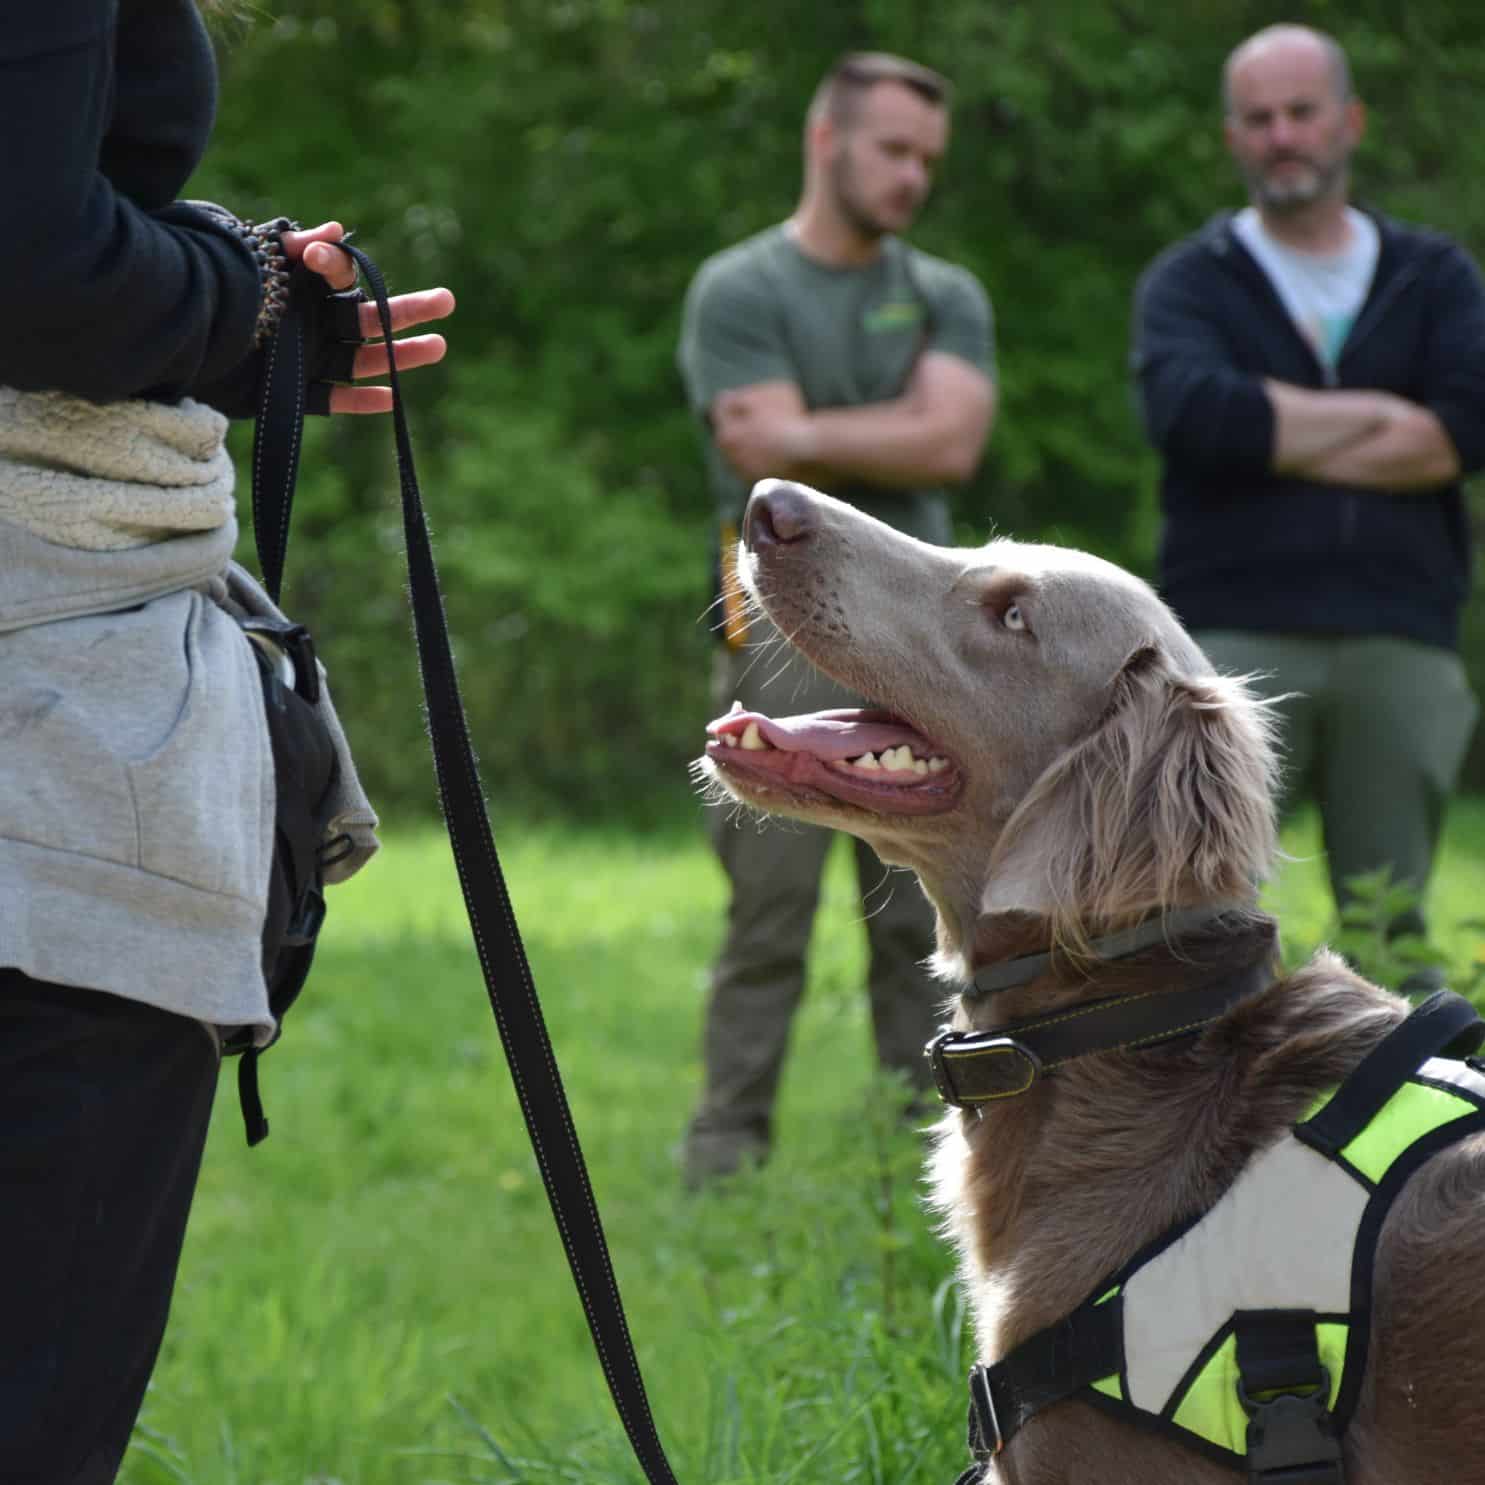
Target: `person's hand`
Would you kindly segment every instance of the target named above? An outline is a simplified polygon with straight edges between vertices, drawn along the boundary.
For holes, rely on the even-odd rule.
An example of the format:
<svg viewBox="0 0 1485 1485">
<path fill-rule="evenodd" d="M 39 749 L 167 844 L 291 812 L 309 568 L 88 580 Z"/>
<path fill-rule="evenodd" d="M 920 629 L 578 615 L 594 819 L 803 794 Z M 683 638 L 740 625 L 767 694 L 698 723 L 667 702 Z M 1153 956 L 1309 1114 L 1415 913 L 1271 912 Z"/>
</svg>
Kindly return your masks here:
<svg viewBox="0 0 1485 1485">
<path fill-rule="evenodd" d="M 308 230 L 283 232 L 281 240 L 286 257 L 322 276 L 337 292 L 356 286 L 357 268 L 347 253 L 331 246 L 345 235 L 341 223 L 329 222 Z M 453 294 L 443 287 L 398 295 L 389 299 L 392 327 L 397 332 L 448 316 L 456 308 Z M 389 364 L 389 345 L 380 339 L 382 332 L 376 303 L 369 301 L 359 307 L 361 333 L 371 342 L 356 352 L 352 376 L 357 380 L 387 375 Z M 330 413 L 387 413 L 392 407 L 391 389 L 386 386 L 357 387 L 335 386 L 330 395 Z M 425 334 L 395 340 L 395 364 L 399 373 L 440 361 L 448 348 L 442 334 Z"/>
<path fill-rule="evenodd" d="M 1375 399 L 1378 412 L 1379 427 L 1383 429 L 1394 429 L 1400 427 L 1415 427 L 1421 418 L 1430 416 L 1427 410 L 1419 404 L 1394 393 L 1378 390 L 1369 394 Z"/>
<path fill-rule="evenodd" d="M 792 474 L 811 462 L 814 456 L 813 431 L 808 413 L 791 413 L 767 406 L 744 390 L 720 393 L 711 407 L 711 427 L 718 448 L 732 466 L 750 477 Z"/>
</svg>

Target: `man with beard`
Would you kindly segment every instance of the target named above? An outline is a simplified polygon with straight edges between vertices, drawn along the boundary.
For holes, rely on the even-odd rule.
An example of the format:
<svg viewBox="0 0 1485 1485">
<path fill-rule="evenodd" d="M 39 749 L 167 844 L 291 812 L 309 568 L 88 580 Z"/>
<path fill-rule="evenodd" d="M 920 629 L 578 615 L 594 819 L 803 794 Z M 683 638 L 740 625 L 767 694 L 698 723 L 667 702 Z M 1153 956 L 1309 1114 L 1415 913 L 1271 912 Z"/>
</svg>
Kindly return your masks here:
<svg viewBox="0 0 1485 1485">
<path fill-rule="evenodd" d="M 1421 893 L 1429 876 L 1447 802 L 1478 710 L 1455 647 L 1470 574 L 1469 528 L 1459 480 L 1485 465 L 1485 290 L 1474 262 L 1448 238 L 1348 205 L 1349 165 L 1366 121 L 1343 50 L 1330 36 L 1289 24 L 1258 32 L 1231 53 L 1224 71 L 1225 139 L 1250 192 L 1246 210 L 1221 214 L 1146 270 L 1136 294 L 1134 366 L 1147 433 L 1163 458 L 1161 576 L 1164 593 L 1219 669 L 1249 674 L 1278 704 L 1287 752 L 1285 799 L 1312 792 L 1320 809 L 1333 889 L 1343 905 L 1349 878 L 1384 868 Z M 1422 932 L 1422 914 L 1409 911 L 1392 929 Z M 1422 970 L 1407 988 L 1423 988 L 1435 975 Z"/>
<path fill-rule="evenodd" d="M 934 72 L 899 57 L 849 54 L 820 83 L 805 122 L 805 186 L 794 216 L 707 260 L 688 290 L 678 360 L 691 405 L 700 422 L 721 532 L 716 701 L 780 713 L 864 704 L 796 658 L 786 660 L 766 620 L 745 617 L 731 571 L 740 519 L 752 482 L 767 476 L 798 478 L 928 542 L 952 540 L 945 488 L 968 480 L 978 465 L 995 410 L 989 301 L 972 273 L 914 249 L 900 239 L 923 204 L 948 141 L 948 84 Z M 705 1085 L 683 1149 L 685 1176 L 692 1187 L 764 1158 L 769 1150 L 773 1107 L 791 1021 L 803 991 L 806 954 L 830 832 L 793 825 L 761 831 L 716 811 L 711 815 L 712 838 L 732 887 L 725 939 L 714 968 L 704 1036 Z M 909 875 L 889 876 L 867 846 L 853 843 L 870 953 L 868 988 L 878 1058 L 921 1089 L 927 1072 L 922 1046 L 934 1030 L 938 993 L 920 965 L 932 948 L 932 912 Z"/>
</svg>

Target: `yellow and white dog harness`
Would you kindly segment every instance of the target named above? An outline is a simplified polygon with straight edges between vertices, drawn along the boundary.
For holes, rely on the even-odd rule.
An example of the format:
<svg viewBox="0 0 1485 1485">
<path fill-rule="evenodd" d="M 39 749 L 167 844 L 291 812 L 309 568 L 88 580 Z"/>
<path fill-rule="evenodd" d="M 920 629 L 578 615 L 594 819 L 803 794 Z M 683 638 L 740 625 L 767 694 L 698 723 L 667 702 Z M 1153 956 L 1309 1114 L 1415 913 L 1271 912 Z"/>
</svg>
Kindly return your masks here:
<svg viewBox="0 0 1485 1485">
<path fill-rule="evenodd" d="M 1409 1176 L 1441 1148 L 1485 1128 L 1485 1073 L 1474 1059 L 1460 1061 L 1485 1039 L 1485 1028 L 1468 1002 L 1446 991 L 1434 995 L 1394 1030 L 1311 1114 L 1250 1160 L 1228 1191 L 1204 1214 L 1167 1232 L 1109 1278 L 1077 1309 L 994 1364 L 971 1370 L 970 1444 L 978 1462 L 959 1479 L 969 1485 L 1030 1416 L 1072 1396 L 1178 1440 L 1257 1481 L 1292 1485 L 1343 1485 L 1340 1438 L 1355 1408 L 1366 1365 L 1376 1244 L 1386 1213 Z"/>
</svg>

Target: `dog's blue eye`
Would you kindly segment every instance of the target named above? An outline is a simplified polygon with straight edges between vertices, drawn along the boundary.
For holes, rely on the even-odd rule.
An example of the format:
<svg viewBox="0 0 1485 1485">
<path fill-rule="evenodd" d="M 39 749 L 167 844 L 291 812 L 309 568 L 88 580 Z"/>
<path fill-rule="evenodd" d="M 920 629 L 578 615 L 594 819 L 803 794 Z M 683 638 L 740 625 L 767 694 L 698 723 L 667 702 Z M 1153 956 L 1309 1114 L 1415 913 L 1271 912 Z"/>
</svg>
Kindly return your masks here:
<svg viewBox="0 0 1485 1485">
<path fill-rule="evenodd" d="M 1003 612 L 1002 621 L 1005 627 L 1014 631 L 1025 631 L 1026 623 L 1018 605 L 1012 604 Z"/>
</svg>

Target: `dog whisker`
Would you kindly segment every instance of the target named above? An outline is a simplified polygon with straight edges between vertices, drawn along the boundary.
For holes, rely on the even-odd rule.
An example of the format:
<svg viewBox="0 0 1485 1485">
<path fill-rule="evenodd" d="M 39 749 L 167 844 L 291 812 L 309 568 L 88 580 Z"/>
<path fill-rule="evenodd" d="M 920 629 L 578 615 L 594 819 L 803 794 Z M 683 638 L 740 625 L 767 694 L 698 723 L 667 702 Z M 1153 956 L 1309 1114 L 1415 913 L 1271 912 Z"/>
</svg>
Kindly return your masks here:
<svg viewBox="0 0 1485 1485">
<path fill-rule="evenodd" d="M 770 652 L 777 651 L 785 655 L 785 665 L 788 663 L 787 647 L 776 633 L 763 639 L 749 642 L 748 648 L 751 653 L 748 663 L 738 678 L 739 683 L 751 675 L 755 667 L 769 660 Z M 763 684 L 771 684 L 771 679 Z"/>
<path fill-rule="evenodd" d="M 722 610 L 724 603 L 723 595 L 719 595 L 708 603 L 696 617 L 694 622 L 698 624 L 703 623 L 715 611 Z M 713 632 L 717 632 L 721 627 L 720 623 L 709 625 Z"/>
<path fill-rule="evenodd" d="M 874 898 L 880 898 L 879 902 L 862 913 L 859 920 L 864 923 L 884 912 L 890 905 L 893 900 L 897 884 L 893 879 L 894 873 L 892 868 L 884 866 L 882 872 L 873 884 L 861 892 L 861 901 L 863 909 L 867 908 L 869 901 Z"/>
</svg>

